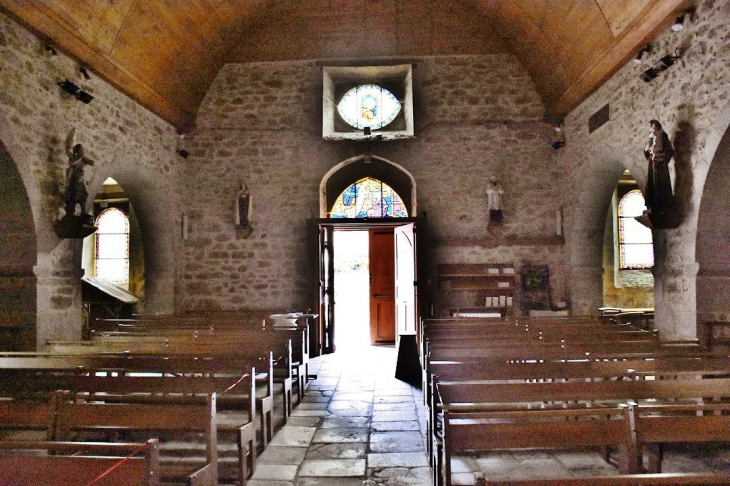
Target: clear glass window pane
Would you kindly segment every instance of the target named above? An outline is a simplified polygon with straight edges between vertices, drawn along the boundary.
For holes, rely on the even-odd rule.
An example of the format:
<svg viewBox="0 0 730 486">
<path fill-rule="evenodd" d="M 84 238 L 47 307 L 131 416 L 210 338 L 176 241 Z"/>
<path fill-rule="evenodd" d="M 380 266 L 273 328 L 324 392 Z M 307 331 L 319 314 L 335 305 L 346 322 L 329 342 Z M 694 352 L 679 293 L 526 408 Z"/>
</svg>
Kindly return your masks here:
<svg viewBox="0 0 730 486">
<path fill-rule="evenodd" d="M 127 215 L 122 211 L 116 208 L 108 208 L 99 215 L 96 221 L 97 230 L 96 237 L 95 274 L 96 278 L 103 278 L 114 283 L 127 283 L 129 279 L 129 221 Z"/>
<path fill-rule="evenodd" d="M 646 209 L 644 198 L 640 190 L 636 189 L 629 192 L 622 197 L 618 205 L 619 245 L 620 269 L 644 269 L 653 267 L 654 263 L 653 243 L 651 230 L 638 222 L 634 218 L 641 215 Z"/>
</svg>

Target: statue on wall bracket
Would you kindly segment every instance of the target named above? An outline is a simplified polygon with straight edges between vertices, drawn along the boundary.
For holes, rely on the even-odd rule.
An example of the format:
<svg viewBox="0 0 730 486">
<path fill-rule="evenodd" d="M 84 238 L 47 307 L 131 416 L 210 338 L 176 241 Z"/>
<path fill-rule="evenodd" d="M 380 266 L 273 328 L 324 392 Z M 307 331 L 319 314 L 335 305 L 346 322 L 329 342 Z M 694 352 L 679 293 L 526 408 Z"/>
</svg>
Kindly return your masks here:
<svg viewBox="0 0 730 486">
<path fill-rule="evenodd" d="M 486 191 L 488 200 L 489 220 L 489 224 L 490 226 L 502 224 L 503 216 L 503 212 L 502 195 L 504 194 L 504 190 L 499 183 L 497 177 L 493 175 L 489 178 L 489 182 Z"/>
<path fill-rule="evenodd" d="M 63 199 L 65 214 L 53 227 L 60 238 L 84 238 L 97 230 L 94 224 L 93 216 L 85 212 L 88 196 L 88 192 L 85 177 L 85 167 L 94 165 L 94 161 L 86 157 L 83 145 L 75 143 L 75 128 L 72 128 L 66 139 L 65 148 L 68 159 L 68 165 L 65 176 Z"/>
<path fill-rule="evenodd" d="M 645 157 L 648 161 L 648 172 L 645 197 L 645 202 L 647 209 L 642 216 L 636 217 L 637 221 L 651 228 L 661 229 L 674 228 L 678 227 L 681 222 L 681 214 L 677 207 L 672 187 L 668 165 L 674 155 L 674 149 L 668 135 L 663 129 L 661 123 L 657 120 L 651 120 L 649 124 L 651 132 L 644 150 Z"/>
<path fill-rule="evenodd" d="M 250 223 L 252 204 L 251 203 L 251 195 L 245 183 L 241 182 L 241 187 L 236 197 L 235 206 L 235 220 L 237 235 L 242 238 L 248 238 L 252 232 L 253 229 Z"/>
</svg>

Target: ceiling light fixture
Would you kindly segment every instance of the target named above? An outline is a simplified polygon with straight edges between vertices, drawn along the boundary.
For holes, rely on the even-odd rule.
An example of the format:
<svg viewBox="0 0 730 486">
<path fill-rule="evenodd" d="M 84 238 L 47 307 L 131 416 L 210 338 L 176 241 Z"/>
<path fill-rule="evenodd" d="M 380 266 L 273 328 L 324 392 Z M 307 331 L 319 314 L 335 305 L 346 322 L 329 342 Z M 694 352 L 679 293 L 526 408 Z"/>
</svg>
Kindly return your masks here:
<svg viewBox="0 0 730 486">
<path fill-rule="evenodd" d="M 86 104 L 90 103 L 95 97 L 85 91 L 81 90 L 77 85 L 68 80 L 60 81 L 60 80 L 56 82 L 62 90 L 69 94 L 73 95 L 78 100 Z"/>
<path fill-rule="evenodd" d="M 673 31 L 677 32 L 682 31 L 684 27 L 683 25 L 685 17 L 685 14 L 681 14 L 683 15 L 678 16 L 675 21 L 671 28 Z"/>
<path fill-rule="evenodd" d="M 679 54 L 679 50 L 677 50 L 674 56 L 670 55 L 666 55 L 655 62 L 653 67 L 650 68 L 643 72 L 640 76 L 641 79 L 646 82 L 649 82 L 657 77 L 659 73 L 667 69 L 674 64 L 676 60 L 680 58 Z"/>
<path fill-rule="evenodd" d="M 651 46 L 648 44 L 645 46 L 640 50 L 639 50 L 637 54 L 633 60 L 636 64 L 641 64 L 644 53 L 648 53 L 651 52 Z"/>
</svg>

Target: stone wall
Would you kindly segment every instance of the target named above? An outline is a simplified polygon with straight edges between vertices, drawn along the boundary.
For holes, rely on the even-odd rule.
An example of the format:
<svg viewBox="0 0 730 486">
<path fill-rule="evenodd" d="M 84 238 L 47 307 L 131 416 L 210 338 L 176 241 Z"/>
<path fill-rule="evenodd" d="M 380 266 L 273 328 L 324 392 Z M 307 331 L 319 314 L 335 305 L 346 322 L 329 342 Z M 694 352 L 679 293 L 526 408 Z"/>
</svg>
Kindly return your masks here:
<svg viewBox="0 0 730 486">
<path fill-rule="evenodd" d="M 221 70 L 201 106 L 195 132 L 185 141 L 191 156 L 185 169 L 191 195 L 186 206 L 190 233 L 184 244 L 185 265 L 180 306 L 185 309 L 220 308 L 305 308 L 311 306 L 311 286 L 317 281 L 308 266 L 316 257 L 307 240 L 306 219 L 319 217 L 319 184 L 334 165 L 368 151 L 402 167 L 416 180 L 419 213 L 427 212 L 433 267 L 439 262 L 522 262 L 550 264 L 560 297 L 564 294 L 563 246 L 555 238 L 559 171 L 551 162 L 550 127 L 541 121 L 544 109 L 529 77 L 511 55 L 497 55 L 418 58 L 414 62 L 414 110 L 416 138 L 408 140 L 366 143 L 322 141 L 321 69 L 316 62 L 288 62 L 229 64 Z M 486 184 L 491 174 L 498 176 L 505 190 L 505 222 L 500 228 L 487 229 Z M 242 180 L 252 193 L 252 234 L 246 239 L 234 229 L 234 198 Z"/>
<path fill-rule="evenodd" d="M 19 196 L 14 198 L 31 206 L 20 210 L 31 212 L 37 251 L 32 257 L 33 271 L 27 277 L 37 282 L 37 326 L 36 341 L 40 347 L 49 339 L 79 338 L 81 333 L 81 315 L 80 276 L 81 240 L 59 240 L 53 230 L 53 223 L 63 213 L 59 197 L 68 160 L 64 150 L 64 141 L 70 129 L 76 127 L 77 142 L 84 144 L 87 155 L 97 163 L 85 170 L 90 193 L 87 210 L 91 208 L 93 197 L 107 177 L 113 176 L 122 186 L 134 203 L 144 236 L 147 278 L 146 295 L 149 310 L 157 311 L 172 310 L 175 282 L 175 254 L 179 241 L 178 186 L 179 158 L 175 155 L 176 141 L 175 129 L 92 73 L 90 81 L 81 77 L 78 63 L 61 53 L 53 57 L 44 47 L 44 42 L 4 15 L 0 13 L 0 73 L 4 86 L 0 94 L 0 139 L 22 182 L 11 190 L 25 192 L 26 198 Z M 61 91 L 56 82 L 68 79 L 96 97 L 90 104 L 85 104 Z M 14 218 L 15 208 L 3 205 L 0 214 L 3 223 Z M 2 236 L 5 240 L 10 233 L 3 231 Z"/>
<path fill-rule="evenodd" d="M 651 64 L 636 65 L 630 61 L 591 96 L 565 118 L 566 144 L 557 160 L 566 175 L 563 193 L 566 210 L 569 285 L 575 307 L 586 313 L 594 312 L 601 303 L 601 251 L 605 218 L 613 186 L 623 170 L 628 167 L 643 189 L 648 168 L 642 153 L 649 132 L 648 120 L 659 119 L 676 146 L 673 180 L 684 218 L 678 229 L 654 231 L 656 263 L 654 296 L 657 309 L 656 323 L 666 338 L 695 337 L 696 279 L 698 268 L 695 256 L 695 245 L 698 214 L 707 173 L 718 145 L 730 122 L 728 106 L 730 67 L 730 0 L 705 0 L 700 2 L 680 33 L 666 28 L 652 43 L 651 62 L 679 50 L 681 57 L 675 64 L 648 84 L 638 78 Z M 587 133 L 588 118 L 607 103 L 610 105 L 610 121 L 591 134 Z"/>
</svg>

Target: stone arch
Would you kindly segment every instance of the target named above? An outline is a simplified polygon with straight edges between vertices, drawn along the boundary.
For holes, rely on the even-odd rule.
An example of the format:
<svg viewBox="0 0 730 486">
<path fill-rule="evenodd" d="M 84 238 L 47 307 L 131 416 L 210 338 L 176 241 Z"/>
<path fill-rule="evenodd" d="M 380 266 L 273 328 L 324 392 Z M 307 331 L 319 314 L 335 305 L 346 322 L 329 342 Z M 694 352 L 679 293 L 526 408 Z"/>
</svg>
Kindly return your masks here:
<svg viewBox="0 0 730 486">
<path fill-rule="evenodd" d="M 699 268 L 696 288 L 697 324 L 714 320 L 730 320 L 730 306 L 726 297 L 730 292 L 730 224 L 730 201 L 727 196 L 727 189 L 730 185 L 730 104 L 719 117 L 712 131 L 704 154 L 711 163 L 704 165 L 707 169 L 698 209 L 695 254 Z"/>
<path fill-rule="evenodd" d="M 179 228 L 181 217 L 173 199 L 168 197 L 169 191 L 159 183 L 163 179 L 145 171 L 135 170 L 135 164 L 115 160 L 108 166 L 116 168 L 111 171 L 97 171 L 89 184 L 89 192 L 92 197 L 100 191 L 104 180 L 111 176 L 124 190 L 134 208 L 141 234 L 144 251 L 144 270 L 145 290 L 144 313 L 170 313 L 174 311 L 175 297 L 176 253 L 180 247 Z"/>
<path fill-rule="evenodd" d="M 0 328 L 0 349 L 11 350 L 32 350 L 36 348 L 37 302 L 36 290 L 37 283 L 33 268 L 37 261 L 37 239 L 31 204 L 24 183 L 16 166 L 4 144 L 0 140 L 0 220 L 0 253 L 4 254 L 0 262 Z"/>
<path fill-rule="evenodd" d="M 413 217 L 417 216 L 417 204 L 416 183 L 413 175 L 401 166 L 384 158 L 374 155 L 362 154 L 340 162 L 327 172 L 320 183 L 320 218 L 327 218 L 329 209 L 337 198 L 349 185 L 363 177 L 370 176 L 383 181 L 392 187 L 401 197 L 408 210 L 408 214 Z"/>
<path fill-rule="evenodd" d="M 592 162 L 585 165 L 574 180 L 588 182 L 576 185 L 578 196 L 571 206 L 565 208 L 567 225 L 566 230 L 566 247 L 569 255 L 567 261 L 569 276 L 572 310 L 575 315 L 594 315 L 603 302 L 603 250 L 606 220 L 616 182 L 627 168 L 634 174 L 639 185 L 643 187 L 645 177 L 632 160 L 618 149 L 604 152 L 594 152 L 587 158 Z"/>
</svg>

